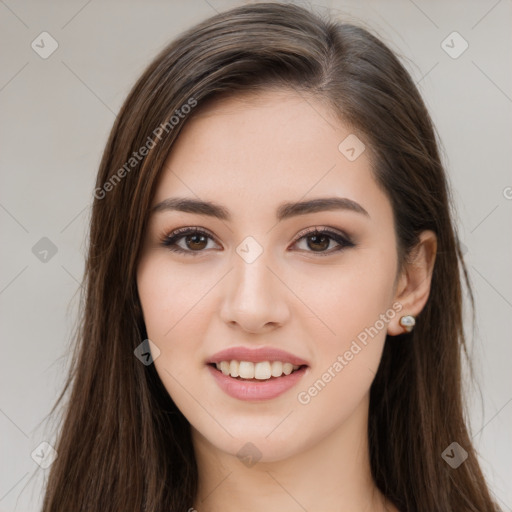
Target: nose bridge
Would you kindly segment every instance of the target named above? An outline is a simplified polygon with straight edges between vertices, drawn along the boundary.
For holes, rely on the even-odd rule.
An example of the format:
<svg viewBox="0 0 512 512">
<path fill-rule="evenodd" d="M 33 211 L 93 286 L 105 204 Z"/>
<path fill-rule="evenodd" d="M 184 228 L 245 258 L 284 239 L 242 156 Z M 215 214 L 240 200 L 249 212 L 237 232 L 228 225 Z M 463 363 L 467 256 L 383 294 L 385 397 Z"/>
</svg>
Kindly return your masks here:
<svg viewBox="0 0 512 512">
<path fill-rule="evenodd" d="M 283 293 L 283 285 L 270 269 L 276 266 L 272 263 L 271 250 L 265 249 L 250 236 L 237 247 L 236 252 L 233 256 L 233 271 L 229 273 L 229 283 L 222 307 L 222 317 L 225 322 L 235 322 L 245 329 L 255 331 L 269 323 L 280 324 L 285 320 L 287 312 L 286 299 Z"/>
<path fill-rule="evenodd" d="M 269 251 L 262 251 L 259 255 L 255 254 L 256 248 L 249 243 L 243 242 L 237 249 L 237 253 L 234 257 L 234 271 L 231 278 L 234 282 L 232 288 L 234 298 L 239 306 L 247 306 L 268 303 L 271 295 L 272 288 L 271 277 L 273 277 L 268 267 L 271 263 L 268 256 Z M 249 247 L 248 252 L 243 252 Z"/>
</svg>

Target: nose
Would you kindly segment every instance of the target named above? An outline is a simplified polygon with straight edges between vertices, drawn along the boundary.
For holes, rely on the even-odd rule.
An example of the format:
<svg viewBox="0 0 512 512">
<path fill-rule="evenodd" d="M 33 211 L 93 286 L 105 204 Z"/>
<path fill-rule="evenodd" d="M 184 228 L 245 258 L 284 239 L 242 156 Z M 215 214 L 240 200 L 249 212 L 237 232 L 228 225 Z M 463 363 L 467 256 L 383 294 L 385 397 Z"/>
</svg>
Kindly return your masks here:
<svg viewBox="0 0 512 512">
<path fill-rule="evenodd" d="M 246 332 L 255 333 L 266 332 L 284 324 L 288 319 L 290 314 L 288 300 L 291 294 L 290 290 L 286 287 L 285 281 L 266 256 L 265 251 L 254 261 L 249 263 L 237 255 L 234 256 L 234 267 L 228 275 L 220 312 L 221 319 L 231 327 L 237 327 Z"/>
</svg>

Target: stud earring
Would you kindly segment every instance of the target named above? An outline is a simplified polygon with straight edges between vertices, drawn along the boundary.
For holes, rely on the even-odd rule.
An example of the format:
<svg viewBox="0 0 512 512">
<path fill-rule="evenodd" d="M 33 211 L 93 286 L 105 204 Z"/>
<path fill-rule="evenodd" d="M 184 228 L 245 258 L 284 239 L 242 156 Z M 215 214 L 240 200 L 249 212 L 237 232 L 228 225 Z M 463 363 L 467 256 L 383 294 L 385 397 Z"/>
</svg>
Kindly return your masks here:
<svg viewBox="0 0 512 512">
<path fill-rule="evenodd" d="M 411 332 L 413 329 L 415 325 L 416 321 L 415 322 L 415 317 L 411 315 L 401 316 L 399 323 L 405 330 L 407 332 Z"/>
</svg>

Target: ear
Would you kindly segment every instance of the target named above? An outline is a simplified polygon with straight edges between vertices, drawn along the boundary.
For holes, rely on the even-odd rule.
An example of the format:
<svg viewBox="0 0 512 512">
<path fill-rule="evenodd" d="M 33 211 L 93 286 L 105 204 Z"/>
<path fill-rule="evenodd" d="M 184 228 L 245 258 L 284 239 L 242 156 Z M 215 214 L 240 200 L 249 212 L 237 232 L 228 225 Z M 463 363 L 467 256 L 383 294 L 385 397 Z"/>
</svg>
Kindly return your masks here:
<svg viewBox="0 0 512 512">
<path fill-rule="evenodd" d="M 431 285 L 431 281 L 437 250 L 437 237 L 433 231 L 427 230 L 420 234 L 418 244 L 412 249 L 405 262 L 396 287 L 395 297 L 394 301 L 402 304 L 402 309 L 388 325 L 387 333 L 392 336 L 402 334 L 406 332 L 399 322 L 401 317 L 407 315 L 417 316 L 422 311 L 429 297 Z"/>
</svg>

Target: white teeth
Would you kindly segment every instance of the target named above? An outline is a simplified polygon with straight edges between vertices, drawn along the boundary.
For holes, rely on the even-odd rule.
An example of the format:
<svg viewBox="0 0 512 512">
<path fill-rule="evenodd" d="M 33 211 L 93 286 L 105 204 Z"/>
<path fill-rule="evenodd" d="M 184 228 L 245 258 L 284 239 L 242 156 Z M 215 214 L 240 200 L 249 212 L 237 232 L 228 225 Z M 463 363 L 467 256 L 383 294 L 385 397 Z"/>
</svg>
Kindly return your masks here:
<svg viewBox="0 0 512 512">
<path fill-rule="evenodd" d="M 229 372 L 232 377 L 238 377 L 239 375 L 239 364 L 237 361 L 233 360 L 229 363 L 230 372 Z"/>
<path fill-rule="evenodd" d="M 239 375 L 241 378 L 248 379 L 253 379 L 254 377 L 254 363 L 245 361 L 241 361 L 239 364 Z"/>
<path fill-rule="evenodd" d="M 264 361 L 255 363 L 247 361 L 240 361 L 233 360 L 229 361 L 223 361 L 219 363 L 216 363 L 216 368 L 221 371 L 224 375 L 229 375 L 232 377 L 239 377 L 245 379 L 249 379 L 266 380 L 272 377 L 279 377 L 282 375 L 288 375 L 299 368 L 299 366 L 288 362 L 284 363 L 280 361 Z"/>
<path fill-rule="evenodd" d="M 283 364 L 279 361 L 273 361 L 272 364 L 271 374 L 273 377 L 277 377 L 281 376 Z"/>
<path fill-rule="evenodd" d="M 220 364 L 220 369 L 224 375 L 229 375 L 230 373 L 230 366 L 229 362 L 225 361 L 222 361 Z"/>
<path fill-rule="evenodd" d="M 259 362 L 254 365 L 254 377 L 257 379 L 262 380 L 269 379 L 271 376 L 271 367 L 270 362 L 267 361 L 263 362 Z"/>
<path fill-rule="evenodd" d="M 283 366 L 283 373 L 286 375 L 288 375 L 292 373 L 293 369 L 293 365 L 290 363 L 284 363 Z"/>
</svg>

